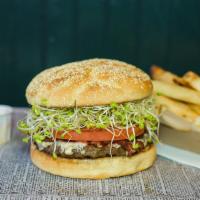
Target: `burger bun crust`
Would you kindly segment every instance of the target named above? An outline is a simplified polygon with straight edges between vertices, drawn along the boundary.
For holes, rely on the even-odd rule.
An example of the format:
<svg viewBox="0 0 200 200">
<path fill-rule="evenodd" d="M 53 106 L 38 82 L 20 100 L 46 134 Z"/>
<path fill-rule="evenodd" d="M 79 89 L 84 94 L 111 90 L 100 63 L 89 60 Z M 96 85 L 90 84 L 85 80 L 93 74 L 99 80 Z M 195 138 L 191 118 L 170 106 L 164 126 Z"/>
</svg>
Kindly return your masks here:
<svg viewBox="0 0 200 200">
<path fill-rule="evenodd" d="M 142 99 L 151 95 L 153 87 L 149 76 L 141 70 L 130 64 L 116 60 L 104 59 L 90 59 L 87 60 L 65 64 L 61 66 L 50 68 L 43 71 L 33 78 L 26 90 L 26 97 L 29 104 L 34 105 L 38 105 L 48 107 L 58 107 L 60 108 L 65 107 L 84 106 L 105 105 L 113 102 L 120 103 Z"/>
<path fill-rule="evenodd" d="M 129 157 L 107 157 L 95 159 L 68 159 L 59 157 L 55 159 L 50 155 L 44 152 L 38 150 L 34 144 L 32 144 L 30 151 L 32 163 L 42 170 L 50 173 L 56 175 L 73 178 L 94 179 L 102 179 L 114 177 L 118 177 L 133 174 L 140 171 L 144 170 L 150 167 L 154 162 L 156 158 L 156 147 L 152 144 L 149 149 L 143 152 L 141 152 L 133 156 Z"/>
</svg>

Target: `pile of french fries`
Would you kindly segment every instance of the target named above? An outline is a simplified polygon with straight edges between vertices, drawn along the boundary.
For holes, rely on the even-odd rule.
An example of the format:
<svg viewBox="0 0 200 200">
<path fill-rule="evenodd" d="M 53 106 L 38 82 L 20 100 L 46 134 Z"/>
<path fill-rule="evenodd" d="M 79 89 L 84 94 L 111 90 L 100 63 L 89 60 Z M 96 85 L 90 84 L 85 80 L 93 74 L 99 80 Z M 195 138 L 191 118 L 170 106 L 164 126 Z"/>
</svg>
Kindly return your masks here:
<svg viewBox="0 0 200 200">
<path fill-rule="evenodd" d="M 153 65 L 151 68 L 151 74 L 153 81 L 154 89 L 154 93 L 156 101 L 156 106 L 158 113 L 160 116 L 161 123 L 169 126 L 175 129 L 185 131 L 196 131 L 200 132 L 200 76 L 194 72 L 190 71 L 186 73 L 181 77 L 168 71 L 167 71 L 160 67 Z"/>
</svg>

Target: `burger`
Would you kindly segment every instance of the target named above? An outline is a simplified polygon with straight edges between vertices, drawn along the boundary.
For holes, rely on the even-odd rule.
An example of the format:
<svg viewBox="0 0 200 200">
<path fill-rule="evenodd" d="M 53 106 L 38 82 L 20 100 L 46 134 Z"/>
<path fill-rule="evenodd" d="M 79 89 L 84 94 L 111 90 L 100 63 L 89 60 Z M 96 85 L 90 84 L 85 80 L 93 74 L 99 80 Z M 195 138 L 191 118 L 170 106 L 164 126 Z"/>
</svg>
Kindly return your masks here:
<svg viewBox="0 0 200 200">
<path fill-rule="evenodd" d="M 26 90 L 26 98 L 31 107 L 24 119 L 18 122 L 18 128 L 24 135 L 23 142 L 31 142 L 30 153 L 32 162 L 39 168 L 47 172 L 57 175 L 74 178 L 80 178 L 99 179 L 129 175 L 148 168 L 152 165 L 156 157 L 156 150 L 155 145 L 158 141 L 158 133 L 159 121 L 155 113 L 154 105 L 152 97 L 152 83 L 148 75 L 138 68 L 134 66 L 121 61 L 106 59 L 91 59 L 83 61 L 74 62 L 47 69 L 43 71 L 33 78 Z"/>
</svg>

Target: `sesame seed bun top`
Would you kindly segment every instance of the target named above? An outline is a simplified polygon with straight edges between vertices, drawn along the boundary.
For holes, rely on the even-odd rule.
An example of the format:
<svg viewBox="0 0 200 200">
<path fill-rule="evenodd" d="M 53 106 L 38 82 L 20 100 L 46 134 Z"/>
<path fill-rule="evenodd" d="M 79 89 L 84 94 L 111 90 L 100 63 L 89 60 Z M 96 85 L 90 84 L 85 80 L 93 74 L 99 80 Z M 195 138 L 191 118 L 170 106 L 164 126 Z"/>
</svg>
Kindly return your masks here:
<svg viewBox="0 0 200 200">
<path fill-rule="evenodd" d="M 51 68 L 44 70 L 32 79 L 26 90 L 26 97 L 29 104 L 34 105 L 40 105 L 50 107 L 72 107 L 76 104 L 78 106 L 83 106 L 102 105 L 109 104 L 113 102 L 120 103 L 142 99 L 152 95 L 152 83 L 148 75 L 141 70 L 132 65 L 120 61 L 107 59 L 90 59 L 85 61 L 74 62 Z"/>
</svg>

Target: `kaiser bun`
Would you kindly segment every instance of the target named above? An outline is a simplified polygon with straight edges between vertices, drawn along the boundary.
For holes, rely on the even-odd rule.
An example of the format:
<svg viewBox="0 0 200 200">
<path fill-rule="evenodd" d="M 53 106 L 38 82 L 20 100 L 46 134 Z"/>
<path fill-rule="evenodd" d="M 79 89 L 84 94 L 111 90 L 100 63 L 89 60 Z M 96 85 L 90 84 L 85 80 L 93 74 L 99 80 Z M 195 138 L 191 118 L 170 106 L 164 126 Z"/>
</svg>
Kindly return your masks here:
<svg viewBox="0 0 200 200">
<path fill-rule="evenodd" d="M 50 155 L 44 152 L 39 151 L 32 143 L 30 153 L 31 151 L 31 158 L 33 163 L 39 168 L 54 175 L 58 175 L 66 177 L 75 178 L 103 179 L 112 177 L 116 177 L 133 174 L 140 171 L 144 170 L 152 166 L 156 158 L 156 147 L 153 145 L 150 146 L 148 150 L 139 153 L 130 157 L 107 157 L 95 159 L 68 159 L 59 157 L 55 159 Z"/>
<path fill-rule="evenodd" d="M 152 84 L 148 75 L 141 70 L 132 65 L 120 61 L 107 59 L 90 59 L 82 61 L 69 63 L 61 66 L 47 69 L 35 76 L 28 86 L 26 92 L 26 97 L 29 104 L 34 105 L 43 105 L 45 100 L 45 106 L 50 107 L 72 107 L 76 104 L 78 106 L 88 106 L 109 104 L 113 102 L 120 103 L 142 99 L 152 94 Z"/>
</svg>

